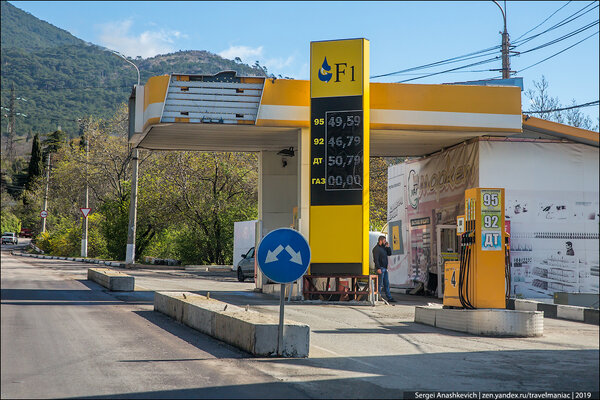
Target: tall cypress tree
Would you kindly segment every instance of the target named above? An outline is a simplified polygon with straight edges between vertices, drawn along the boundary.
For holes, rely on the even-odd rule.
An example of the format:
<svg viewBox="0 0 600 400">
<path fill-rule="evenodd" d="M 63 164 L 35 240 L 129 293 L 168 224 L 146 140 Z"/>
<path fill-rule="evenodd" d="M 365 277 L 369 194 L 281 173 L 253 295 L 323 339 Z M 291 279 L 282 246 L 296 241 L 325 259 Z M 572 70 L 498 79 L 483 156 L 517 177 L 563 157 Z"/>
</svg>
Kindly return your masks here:
<svg viewBox="0 0 600 400">
<path fill-rule="evenodd" d="M 27 181 L 25 185 L 26 189 L 30 189 L 33 182 L 37 177 L 41 176 L 43 172 L 42 159 L 42 151 L 39 139 L 39 135 L 37 133 L 34 137 L 32 145 L 31 157 L 29 162 L 28 171 Z"/>
</svg>

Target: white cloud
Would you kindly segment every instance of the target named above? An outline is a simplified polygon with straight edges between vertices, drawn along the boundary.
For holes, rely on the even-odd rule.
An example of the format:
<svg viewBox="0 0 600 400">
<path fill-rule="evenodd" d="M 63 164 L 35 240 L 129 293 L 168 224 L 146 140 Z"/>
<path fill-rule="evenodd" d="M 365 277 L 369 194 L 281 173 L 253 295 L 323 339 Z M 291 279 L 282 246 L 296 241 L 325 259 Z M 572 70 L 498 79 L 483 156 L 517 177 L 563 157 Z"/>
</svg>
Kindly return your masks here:
<svg viewBox="0 0 600 400">
<path fill-rule="evenodd" d="M 177 31 L 161 29 L 153 31 L 147 30 L 136 36 L 130 31 L 134 22 L 130 19 L 111 22 L 105 24 L 99 25 L 100 31 L 100 35 L 99 40 L 100 44 L 108 48 L 116 50 L 125 55 L 132 57 L 141 56 L 145 58 L 174 51 L 175 40 L 187 38 L 187 35 Z"/>
<path fill-rule="evenodd" d="M 263 46 L 261 46 L 254 48 L 247 46 L 236 46 L 232 45 L 227 49 L 217 54 L 224 58 L 229 59 L 233 59 L 238 56 L 244 63 L 253 63 L 256 59 L 260 60 L 263 56 Z"/>
<path fill-rule="evenodd" d="M 218 53 L 219 56 L 229 59 L 234 59 L 238 56 L 245 64 L 253 65 L 255 61 L 259 61 L 260 65 L 266 67 L 269 73 L 273 73 L 277 75 L 289 76 L 295 78 L 296 78 L 297 73 L 291 73 L 297 67 L 294 62 L 296 58 L 294 54 L 287 57 L 267 57 L 266 53 L 263 46 L 254 47 L 239 45 L 231 45 L 229 48 Z"/>
</svg>

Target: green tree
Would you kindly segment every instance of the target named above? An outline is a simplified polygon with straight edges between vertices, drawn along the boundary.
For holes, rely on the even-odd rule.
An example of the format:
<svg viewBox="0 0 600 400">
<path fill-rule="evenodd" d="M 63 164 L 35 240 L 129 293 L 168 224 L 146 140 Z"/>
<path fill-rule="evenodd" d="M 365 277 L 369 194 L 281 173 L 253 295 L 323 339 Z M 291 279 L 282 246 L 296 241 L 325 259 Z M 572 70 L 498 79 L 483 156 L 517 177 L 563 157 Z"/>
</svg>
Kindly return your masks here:
<svg viewBox="0 0 600 400">
<path fill-rule="evenodd" d="M 3 232 L 13 232 L 19 234 L 21 227 L 21 222 L 18 217 L 11 212 L 7 210 L 0 210 L 0 226 L 1 224 L 0 231 Z"/>
<path fill-rule="evenodd" d="M 31 157 L 29 163 L 27 180 L 26 185 L 26 189 L 30 189 L 32 185 L 36 178 L 41 177 L 43 172 L 42 155 L 42 150 L 40 145 L 39 136 L 37 133 L 34 137 L 32 145 Z"/>
<path fill-rule="evenodd" d="M 160 208 L 160 214 L 154 214 L 159 220 L 168 221 L 171 226 L 186 226 L 185 232 L 179 231 L 175 239 L 179 255 L 185 263 L 231 264 L 231 254 L 233 243 L 233 222 L 256 218 L 257 208 L 257 162 L 256 155 L 249 153 L 229 153 L 165 152 L 159 154 L 154 162 L 149 165 L 142 176 L 143 186 L 140 190 L 141 196 L 146 196 L 141 203 L 137 221 L 143 221 L 146 217 L 145 210 L 156 210 Z"/>
<path fill-rule="evenodd" d="M 65 145 L 66 141 L 66 133 L 59 129 L 47 135 L 47 136 L 44 142 L 45 146 L 44 151 L 44 155 L 58 152 L 59 149 Z"/>
</svg>

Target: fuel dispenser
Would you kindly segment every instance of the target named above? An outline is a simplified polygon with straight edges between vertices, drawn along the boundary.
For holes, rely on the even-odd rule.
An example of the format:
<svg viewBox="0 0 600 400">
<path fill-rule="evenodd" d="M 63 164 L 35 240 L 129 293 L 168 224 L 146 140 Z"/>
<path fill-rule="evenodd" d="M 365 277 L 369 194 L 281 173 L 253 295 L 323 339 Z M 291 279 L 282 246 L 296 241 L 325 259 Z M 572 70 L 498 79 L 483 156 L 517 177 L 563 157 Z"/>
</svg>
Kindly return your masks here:
<svg viewBox="0 0 600 400">
<path fill-rule="evenodd" d="M 468 309 L 483 308 L 505 309 L 507 300 L 510 296 L 510 260 L 508 235 L 504 228 L 505 213 L 504 202 L 504 188 L 473 188 L 465 191 L 465 215 L 457 217 L 457 234 L 460 238 L 460 261 L 445 262 L 445 289 L 443 303 L 444 307 L 455 307 Z"/>
</svg>

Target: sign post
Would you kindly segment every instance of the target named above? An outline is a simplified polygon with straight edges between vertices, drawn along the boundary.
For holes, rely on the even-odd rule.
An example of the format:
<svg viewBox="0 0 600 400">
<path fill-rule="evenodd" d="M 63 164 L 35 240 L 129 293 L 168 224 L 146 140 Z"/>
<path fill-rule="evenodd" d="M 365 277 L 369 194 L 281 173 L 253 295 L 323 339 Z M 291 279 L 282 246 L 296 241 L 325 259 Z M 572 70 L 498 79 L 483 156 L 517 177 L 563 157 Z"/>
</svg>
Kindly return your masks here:
<svg viewBox="0 0 600 400">
<path fill-rule="evenodd" d="M 91 208 L 90 208 L 84 207 L 86 208 L 80 208 L 80 210 L 83 216 L 83 223 L 81 247 L 81 257 L 87 257 L 88 241 L 88 222 L 87 218 L 91 211 Z M 87 191 L 86 193 L 86 207 L 87 205 Z"/>
<path fill-rule="evenodd" d="M 280 289 L 280 306 L 277 354 L 282 356 L 283 342 L 284 312 L 285 288 L 286 283 L 291 283 L 303 276 L 308 268 L 311 260 L 311 250 L 309 245 L 305 238 L 298 232 L 292 229 L 286 228 L 281 228 L 270 232 L 263 238 L 259 244 L 256 259 L 262 271 L 270 280 L 281 284 Z"/>
<path fill-rule="evenodd" d="M 310 79 L 311 101 L 311 127 L 310 217 L 309 239 L 313 253 L 310 274 L 330 275 L 337 274 L 369 275 L 369 241 L 368 237 L 369 217 L 369 61 L 369 41 L 364 38 L 332 41 L 311 42 L 311 74 Z M 339 235 L 334 252 L 331 247 L 331 236 L 333 230 Z"/>
</svg>

